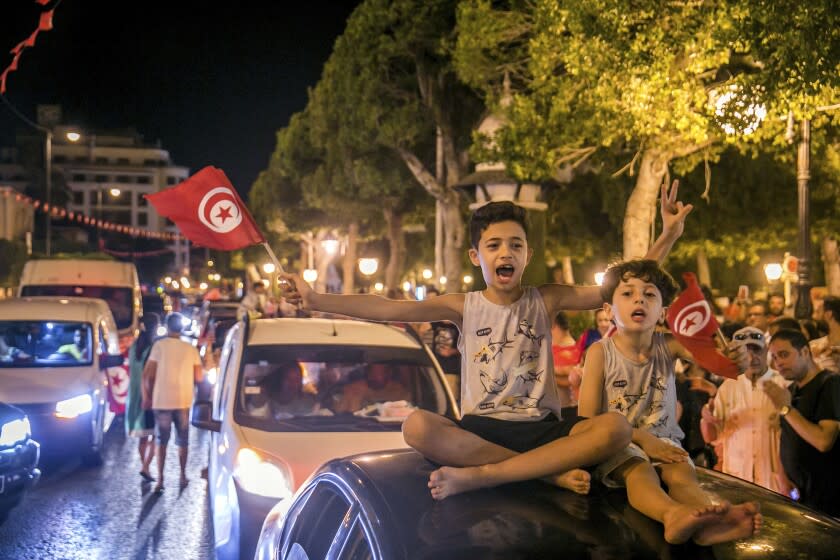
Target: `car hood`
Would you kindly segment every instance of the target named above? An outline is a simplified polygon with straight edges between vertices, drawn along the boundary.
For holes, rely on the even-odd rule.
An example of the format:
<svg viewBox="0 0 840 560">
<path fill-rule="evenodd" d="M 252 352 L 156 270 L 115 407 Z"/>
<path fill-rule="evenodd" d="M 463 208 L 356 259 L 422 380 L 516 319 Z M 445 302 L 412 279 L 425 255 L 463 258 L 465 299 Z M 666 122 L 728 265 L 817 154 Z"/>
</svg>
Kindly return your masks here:
<svg viewBox="0 0 840 560">
<path fill-rule="evenodd" d="M 25 404 L 55 402 L 81 394 L 90 392 L 95 382 L 94 371 L 90 365 L 83 367 L 39 368 L 0 368 L 0 401 L 12 404 Z"/>
<path fill-rule="evenodd" d="M 242 427 L 243 442 L 254 449 L 268 454 L 287 467 L 292 476 L 292 492 L 296 490 L 320 466 L 331 459 L 363 453 L 408 447 L 400 431 L 378 432 L 268 432 L 251 428 Z"/>
</svg>

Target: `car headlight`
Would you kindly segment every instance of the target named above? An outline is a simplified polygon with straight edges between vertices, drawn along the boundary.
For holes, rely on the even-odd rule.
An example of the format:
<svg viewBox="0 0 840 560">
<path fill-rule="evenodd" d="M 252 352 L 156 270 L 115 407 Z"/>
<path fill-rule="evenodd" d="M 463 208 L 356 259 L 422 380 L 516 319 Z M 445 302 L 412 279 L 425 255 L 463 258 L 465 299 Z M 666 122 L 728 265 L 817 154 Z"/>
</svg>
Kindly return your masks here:
<svg viewBox="0 0 840 560">
<path fill-rule="evenodd" d="M 93 409 L 93 401 L 90 394 L 85 394 L 57 402 L 55 409 L 55 416 L 59 418 L 74 418 L 82 414 L 89 412 Z"/>
<path fill-rule="evenodd" d="M 8 447 L 26 439 L 30 436 L 31 432 L 30 421 L 25 417 L 22 419 L 16 419 L 2 425 L 0 429 L 0 446 Z"/>
<path fill-rule="evenodd" d="M 262 496 L 283 499 L 291 496 L 291 490 L 290 477 L 284 468 L 253 450 L 247 447 L 241 449 L 237 453 L 233 475 L 245 492 Z"/>
</svg>

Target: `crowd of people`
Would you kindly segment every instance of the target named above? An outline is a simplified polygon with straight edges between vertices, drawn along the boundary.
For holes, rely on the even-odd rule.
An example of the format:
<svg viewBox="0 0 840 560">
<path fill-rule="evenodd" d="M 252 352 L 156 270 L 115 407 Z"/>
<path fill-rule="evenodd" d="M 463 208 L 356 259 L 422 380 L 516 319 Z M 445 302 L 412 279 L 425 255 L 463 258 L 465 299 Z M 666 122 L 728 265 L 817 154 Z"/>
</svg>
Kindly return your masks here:
<svg viewBox="0 0 840 560">
<path fill-rule="evenodd" d="M 447 322 L 459 330 L 461 421 L 455 422 L 421 409 L 408 416 L 402 428 L 406 443 L 441 467 L 431 473 L 428 484 L 433 499 L 534 477 L 581 494 L 588 493 L 593 482 L 626 489 L 630 505 L 663 525 L 665 540 L 673 545 L 691 540 L 702 545 L 748 538 L 760 531 L 763 519 L 758 502 L 731 503 L 711 498 L 696 481 L 695 460 L 767 486 L 832 515 L 840 515 L 840 482 L 826 471 L 836 465 L 840 448 L 834 445 L 840 426 L 840 376 L 814 361 L 835 356 L 834 300 L 826 298 L 822 312 L 829 329 L 822 335 L 782 324 L 783 301 L 738 301 L 739 317 L 723 321 L 728 336 L 716 351 L 738 366 L 739 377 L 725 380 L 715 372 L 703 370 L 669 332 L 664 316 L 679 287 L 660 264 L 680 235 L 691 207 L 676 200 L 676 184 L 661 189 L 662 233 L 644 257 L 612 265 L 602 287 L 547 284 L 537 287 L 521 286 L 522 274 L 531 257 L 524 210 L 509 202 L 491 202 L 477 209 L 470 218 L 470 261 L 481 270 L 486 288 L 476 292 L 443 294 L 409 304 L 373 294 L 338 295 L 316 292 L 296 274 L 283 273 L 286 301 L 307 310 L 410 325 Z M 574 340 L 564 313 L 599 309 L 593 327 Z M 779 329 L 771 335 L 771 322 Z"/>
</svg>

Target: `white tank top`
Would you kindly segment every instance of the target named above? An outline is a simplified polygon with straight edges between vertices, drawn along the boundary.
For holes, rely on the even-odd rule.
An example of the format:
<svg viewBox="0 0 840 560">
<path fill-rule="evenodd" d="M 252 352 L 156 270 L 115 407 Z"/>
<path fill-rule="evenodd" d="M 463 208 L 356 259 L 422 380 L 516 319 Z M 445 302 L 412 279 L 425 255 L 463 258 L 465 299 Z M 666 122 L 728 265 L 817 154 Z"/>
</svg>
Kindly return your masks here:
<svg viewBox="0 0 840 560">
<path fill-rule="evenodd" d="M 463 415 L 482 415 L 504 420 L 540 420 L 552 412 L 560 419 L 561 408 L 554 376 L 550 329 L 551 323 L 541 295 L 536 287 L 525 287 L 523 296 L 511 305 L 492 304 L 480 291 L 467 293 L 464 304 L 462 334 L 457 345 L 462 355 L 461 405 Z"/>
<path fill-rule="evenodd" d="M 663 333 L 654 333 L 652 354 L 646 362 L 638 363 L 631 360 L 619 352 L 612 338 L 603 339 L 601 344 L 604 351 L 604 377 L 603 412 L 611 411 L 618 412 L 625 416 L 632 427 L 646 430 L 656 436 L 671 439 L 678 443 L 685 435 L 679 426 L 676 415 L 676 404 L 677 400 L 675 383 L 674 360 L 668 349 Z"/>
</svg>

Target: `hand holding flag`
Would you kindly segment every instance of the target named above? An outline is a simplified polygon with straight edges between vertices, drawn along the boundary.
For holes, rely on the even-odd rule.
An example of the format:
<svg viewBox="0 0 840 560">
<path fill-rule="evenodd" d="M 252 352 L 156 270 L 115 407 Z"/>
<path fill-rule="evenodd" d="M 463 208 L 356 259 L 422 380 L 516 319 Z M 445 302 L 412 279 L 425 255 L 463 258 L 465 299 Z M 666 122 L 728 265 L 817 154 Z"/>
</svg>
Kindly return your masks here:
<svg viewBox="0 0 840 560">
<path fill-rule="evenodd" d="M 667 319 L 675 338 L 690 352 L 701 367 L 715 374 L 734 379 L 739 375 L 740 370 L 737 364 L 719 352 L 714 338 L 719 333 L 719 325 L 708 303 L 704 298 L 696 277 L 693 273 L 688 272 L 683 275 L 687 287 L 668 309 Z"/>
<path fill-rule="evenodd" d="M 215 249 L 230 251 L 259 243 L 265 244 L 265 239 L 236 191 L 222 170 L 208 166 L 173 188 L 145 196 L 158 213 L 172 220 L 180 230 L 182 234 L 195 244 Z"/>
</svg>

